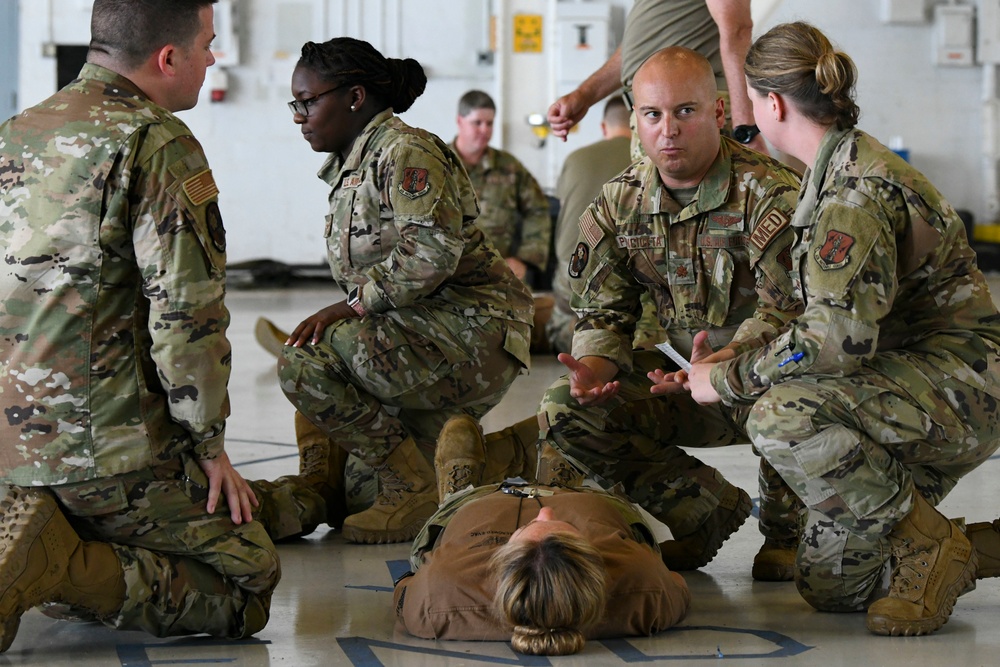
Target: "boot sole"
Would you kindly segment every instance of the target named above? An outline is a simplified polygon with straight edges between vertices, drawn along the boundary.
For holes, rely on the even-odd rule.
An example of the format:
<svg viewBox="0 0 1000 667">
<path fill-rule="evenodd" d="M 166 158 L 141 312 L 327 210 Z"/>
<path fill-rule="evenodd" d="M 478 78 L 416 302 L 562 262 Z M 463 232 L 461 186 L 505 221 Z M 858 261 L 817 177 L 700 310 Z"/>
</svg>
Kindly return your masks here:
<svg viewBox="0 0 1000 667">
<path fill-rule="evenodd" d="M 793 581 L 796 569 L 795 563 L 790 565 L 774 563 L 760 563 L 754 562 L 751 573 L 754 580 L 764 582 L 784 582 Z"/>
<path fill-rule="evenodd" d="M 745 491 L 738 489 L 739 497 L 735 507 L 725 521 L 717 530 L 711 541 L 700 554 L 686 557 L 668 557 L 664 555 L 663 560 L 669 569 L 676 571 L 687 571 L 696 570 L 710 563 L 718 553 L 722 546 L 745 522 L 752 510 L 752 502 Z"/>
<path fill-rule="evenodd" d="M 416 521 L 399 529 L 390 531 L 372 531 L 344 525 L 342 532 L 345 541 L 357 544 L 386 544 L 403 542 L 413 540 L 424 525 L 424 521 Z"/>
<path fill-rule="evenodd" d="M 57 510 L 55 503 L 46 503 L 41 497 L 12 486 L 0 501 L 0 516 L 3 520 L 0 524 L 0 609 L 4 617 L 0 623 L 0 653 L 7 651 L 16 636 L 22 614 L 36 604 L 26 604 L 24 599 L 18 600 L 10 611 L 6 611 L 11 605 L 10 595 L 19 593 L 13 586 L 27 568 L 30 548 L 47 525 Z"/>
<path fill-rule="evenodd" d="M 976 572 L 978 564 L 978 556 L 974 548 L 970 552 L 970 558 L 958 579 L 949 586 L 946 597 L 937 614 L 926 619 L 906 620 L 897 619 L 881 615 L 868 615 L 866 625 L 872 633 L 883 636 L 921 636 L 935 632 L 946 624 L 953 610 L 958 597 L 976 588 Z"/>
<path fill-rule="evenodd" d="M 416 514 L 416 518 L 403 526 L 393 529 L 372 529 L 364 528 L 347 523 L 351 518 L 349 516 L 342 528 L 342 534 L 345 541 L 358 544 L 385 544 L 409 541 L 415 538 L 426 522 L 438 508 L 437 502 L 427 502 L 414 510 L 409 510 Z"/>
</svg>

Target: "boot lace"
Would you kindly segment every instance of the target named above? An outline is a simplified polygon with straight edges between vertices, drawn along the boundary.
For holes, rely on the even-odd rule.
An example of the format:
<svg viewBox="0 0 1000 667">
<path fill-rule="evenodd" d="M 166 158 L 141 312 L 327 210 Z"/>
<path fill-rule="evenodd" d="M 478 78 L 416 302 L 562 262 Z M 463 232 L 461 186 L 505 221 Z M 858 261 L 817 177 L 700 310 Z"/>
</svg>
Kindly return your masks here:
<svg viewBox="0 0 1000 667">
<path fill-rule="evenodd" d="M 920 592 L 924 587 L 932 566 L 930 549 L 926 546 L 914 546 L 912 537 L 892 542 L 892 551 L 896 564 L 893 572 L 889 596 L 904 599 L 915 599 L 920 597 Z"/>
<path fill-rule="evenodd" d="M 455 465 L 447 474 L 448 493 L 454 493 L 471 485 L 473 476 L 471 466 L 467 465 Z"/>
<path fill-rule="evenodd" d="M 395 505 L 402 499 L 404 495 L 412 490 L 412 484 L 405 482 L 399 474 L 389 466 L 384 466 L 378 470 L 380 482 L 380 489 L 377 500 L 381 505 Z"/>
</svg>

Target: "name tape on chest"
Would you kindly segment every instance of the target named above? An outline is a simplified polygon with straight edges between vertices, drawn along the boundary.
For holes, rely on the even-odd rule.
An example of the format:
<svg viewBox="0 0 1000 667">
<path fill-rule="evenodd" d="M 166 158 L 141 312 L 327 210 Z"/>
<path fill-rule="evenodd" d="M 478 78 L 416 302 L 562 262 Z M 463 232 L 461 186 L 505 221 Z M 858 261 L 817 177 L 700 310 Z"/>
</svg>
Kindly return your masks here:
<svg viewBox="0 0 1000 667">
<path fill-rule="evenodd" d="M 776 209 L 772 209 L 759 221 L 753 232 L 750 236 L 750 241 L 758 250 L 763 251 L 776 236 L 788 226 L 791 220 L 791 216 L 784 212 Z"/>
<path fill-rule="evenodd" d="M 666 248 L 666 237 L 662 235 L 649 235 L 637 236 L 617 235 L 616 240 L 619 248 L 633 250 L 637 249 L 662 248 Z"/>
<path fill-rule="evenodd" d="M 185 180 L 182 186 L 185 193 L 194 206 L 200 206 L 211 199 L 218 196 L 219 191 L 210 170 L 205 170 Z"/>
</svg>

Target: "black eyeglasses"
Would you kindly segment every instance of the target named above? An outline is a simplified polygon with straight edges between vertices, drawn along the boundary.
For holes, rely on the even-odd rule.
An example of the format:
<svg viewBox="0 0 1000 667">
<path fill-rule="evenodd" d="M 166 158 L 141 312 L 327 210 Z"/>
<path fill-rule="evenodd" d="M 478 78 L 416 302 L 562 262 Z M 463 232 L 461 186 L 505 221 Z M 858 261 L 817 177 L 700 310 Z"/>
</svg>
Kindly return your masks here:
<svg viewBox="0 0 1000 667">
<path fill-rule="evenodd" d="M 341 85 L 318 94 L 310 98 L 302 100 L 293 100 L 287 103 L 289 108 L 293 114 L 299 114 L 305 117 L 309 117 L 309 109 L 323 96 L 336 91 L 351 84 L 341 84 Z"/>
</svg>

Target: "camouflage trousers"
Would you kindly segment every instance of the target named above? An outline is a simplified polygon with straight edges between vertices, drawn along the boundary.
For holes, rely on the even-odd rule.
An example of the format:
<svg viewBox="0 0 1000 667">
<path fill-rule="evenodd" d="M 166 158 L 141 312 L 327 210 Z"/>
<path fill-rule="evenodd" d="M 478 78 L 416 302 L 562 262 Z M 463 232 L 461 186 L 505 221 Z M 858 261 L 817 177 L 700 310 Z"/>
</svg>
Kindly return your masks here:
<svg viewBox="0 0 1000 667">
<path fill-rule="evenodd" d="M 544 395 L 540 409 L 543 422 L 547 424 L 545 439 L 569 459 L 592 475 L 603 488 L 610 489 L 619 482 L 633 501 L 669 527 L 675 538 L 688 535 L 698 528 L 716 508 L 723 493 L 730 485 L 720 472 L 685 452 L 681 447 L 712 447 L 749 443 L 746 435 L 725 406 L 699 406 L 688 394 L 652 395 L 646 372 L 663 367 L 664 357 L 660 352 L 635 351 L 633 372 L 621 376 L 619 394 L 606 404 L 584 408 L 570 397 L 568 377 L 560 378 Z M 801 522 L 801 505 L 773 473 L 765 477 L 769 486 L 761 499 L 761 527 L 771 532 L 769 536 L 784 542 L 797 541 Z"/>
<path fill-rule="evenodd" d="M 233 525 L 224 498 L 214 514 L 207 514 L 208 480 L 196 461 L 185 455 L 173 461 L 149 469 L 101 480 L 49 487 L 59 500 L 68 520 L 83 540 L 110 543 L 123 567 L 126 599 L 119 614 L 105 623 L 120 630 L 142 630 L 158 637 L 205 633 L 218 637 L 249 638 L 268 623 L 271 595 L 280 578 L 280 566 L 276 550 L 260 523 Z M 88 618 L 87 611 L 80 611 L 79 617 Z"/>
<path fill-rule="evenodd" d="M 529 335 L 529 325 L 490 318 L 472 318 L 420 308 L 406 308 L 386 313 L 339 321 L 326 329 L 321 343 L 299 347 L 284 346 L 278 365 L 279 382 L 284 393 L 299 410 L 340 445 L 375 468 L 407 437 L 412 437 L 427 457 L 431 458 L 440 429 L 449 418 L 463 413 L 479 419 L 500 401 L 524 366 L 503 347 L 508 328 L 520 327 L 525 340 Z"/>
<path fill-rule="evenodd" d="M 806 530 L 798 553 L 796 582 L 803 597 L 817 609 L 836 611 L 860 610 L 885 593 L 889 553 L 886 534 L 911 511 L 915 490 L 936 506 L 965 475 L 991 456 L 1000 444 L 1000 418 L 994 397 L 950 377 L 936 377 L 928 368 L 924 374 L 908 376 L 906 390 L 886 376 L 868 369 L 852 377 L 789 381 L 773 387 L 754 405 L 746 425 L 754 445 L 810 509 Z"/>
</svg>

